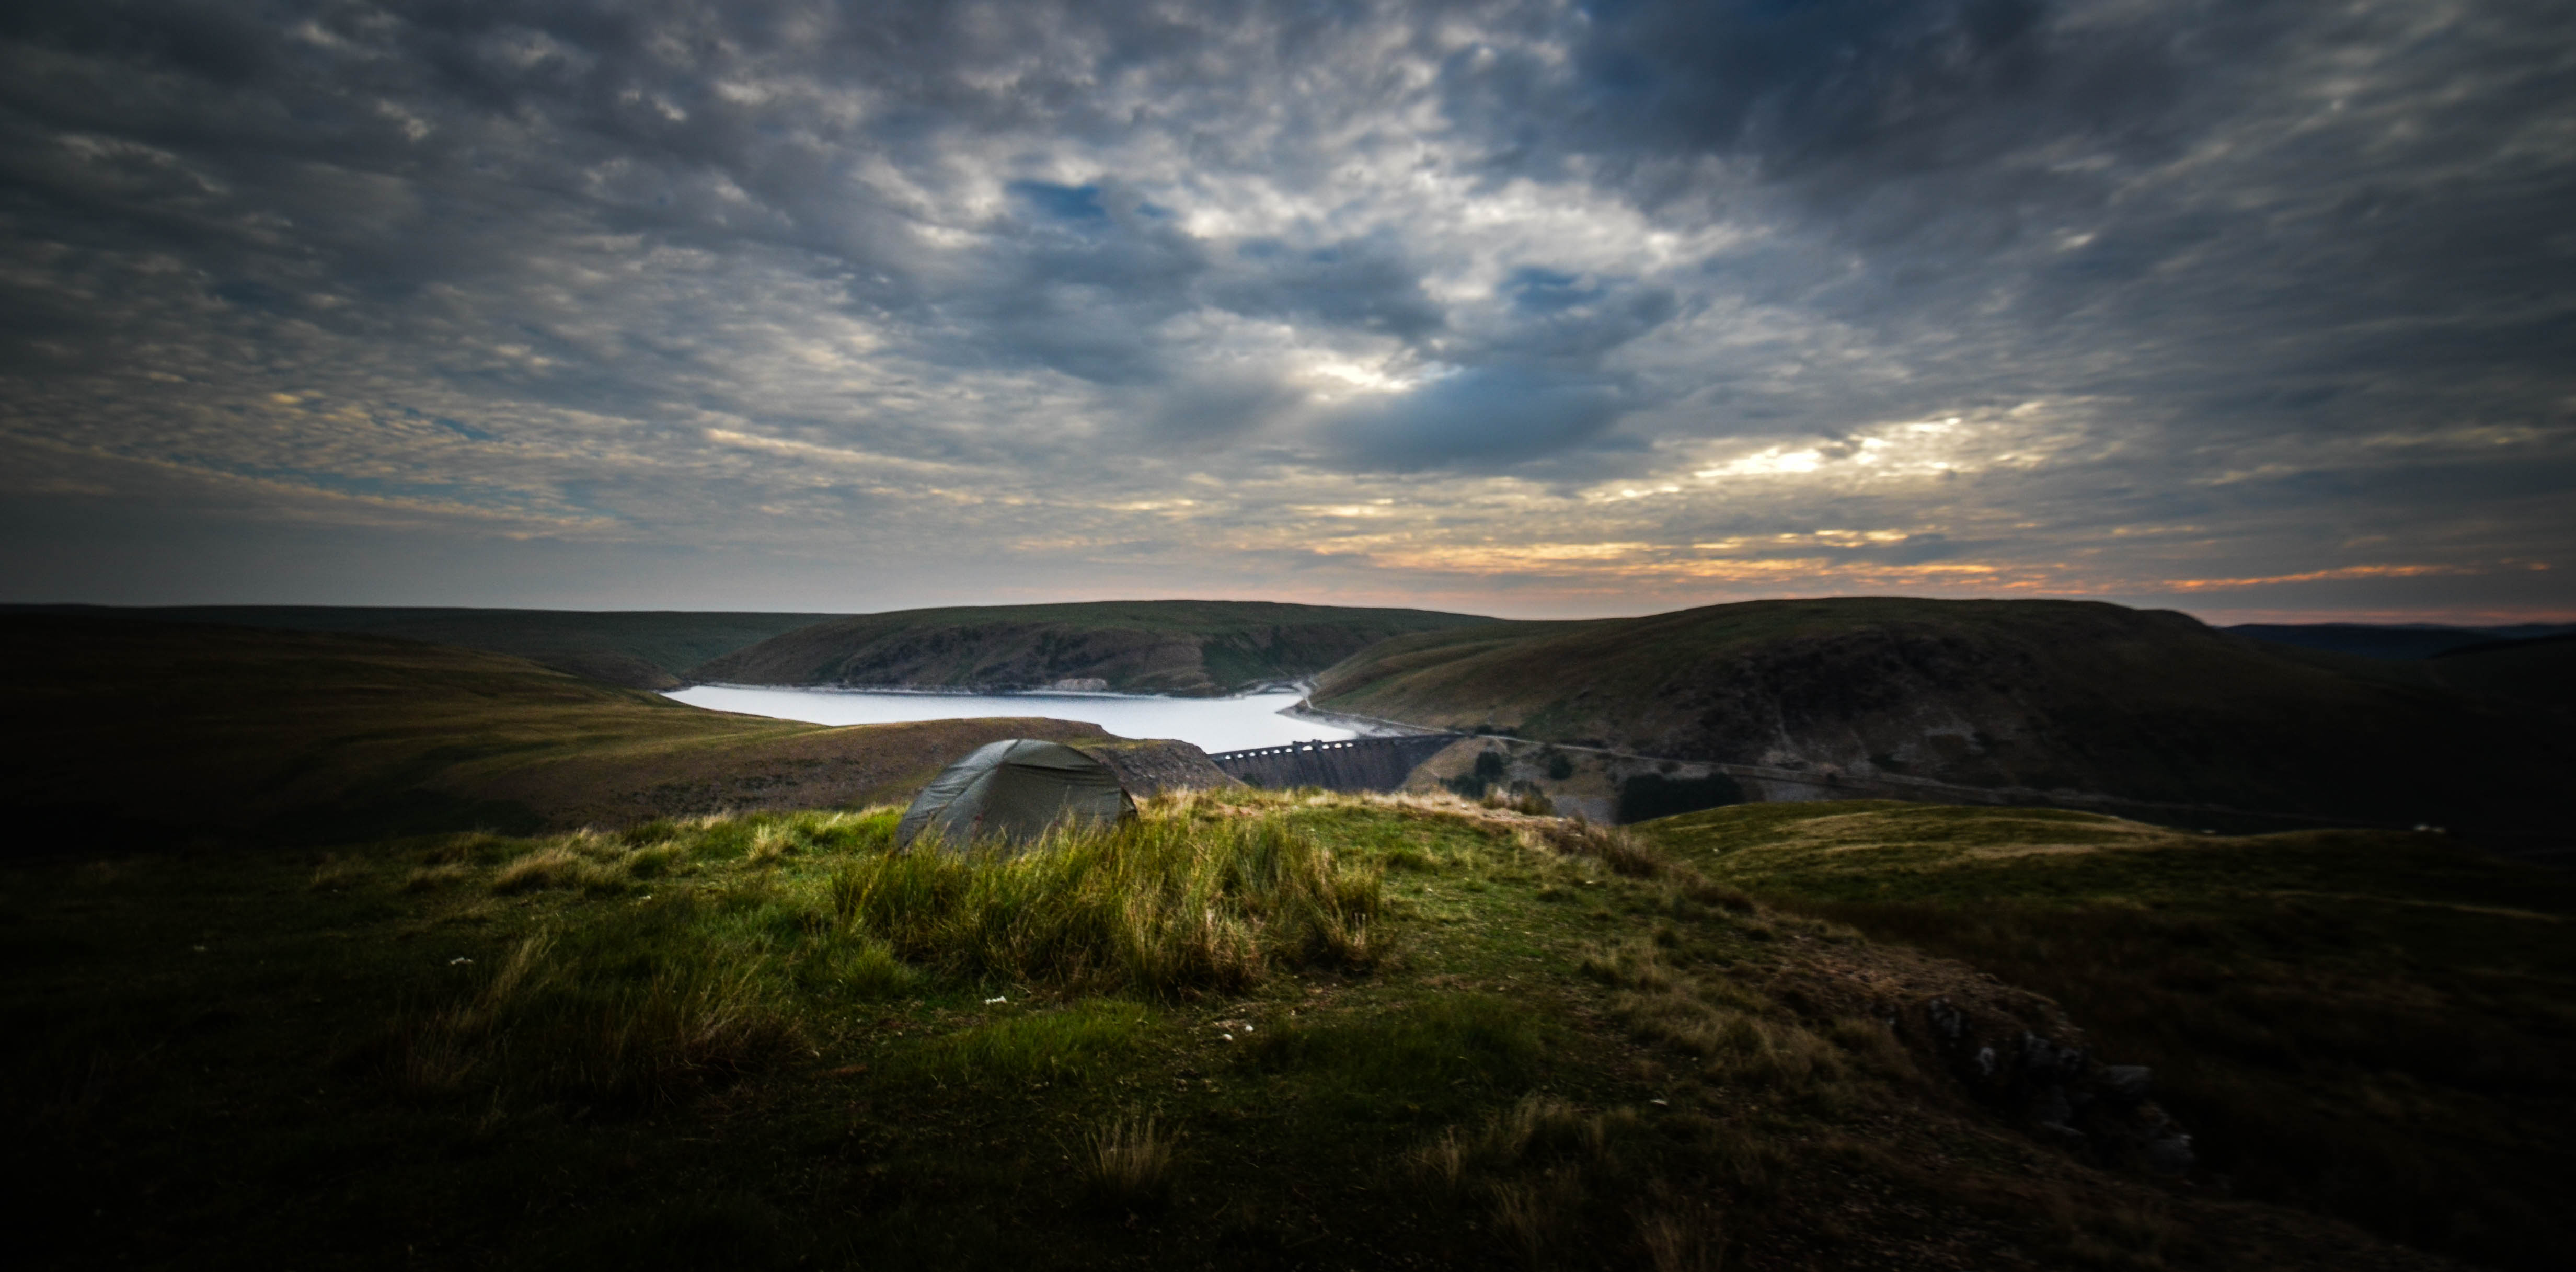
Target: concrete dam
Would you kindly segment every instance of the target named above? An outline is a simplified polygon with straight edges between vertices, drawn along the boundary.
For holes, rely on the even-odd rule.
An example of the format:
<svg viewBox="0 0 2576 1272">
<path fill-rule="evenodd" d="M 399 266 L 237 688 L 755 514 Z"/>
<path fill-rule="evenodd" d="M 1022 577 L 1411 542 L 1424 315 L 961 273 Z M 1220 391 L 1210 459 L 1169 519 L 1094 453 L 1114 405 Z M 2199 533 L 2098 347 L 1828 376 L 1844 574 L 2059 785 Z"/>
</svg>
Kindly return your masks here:
<svg viewBox="0 0 2576 1272">
<path fill-rule="evenodd" d="M 1272 788 L 1314 787 L 1347 792 L 1398 790 L 1416 766 L 1459 739 L 1459 734 L 1361 738 L 1337 741 L 1314 741 L 1212 754 L 1211 758 L 1220 769 L 1252 786 Z"/>
</svg>

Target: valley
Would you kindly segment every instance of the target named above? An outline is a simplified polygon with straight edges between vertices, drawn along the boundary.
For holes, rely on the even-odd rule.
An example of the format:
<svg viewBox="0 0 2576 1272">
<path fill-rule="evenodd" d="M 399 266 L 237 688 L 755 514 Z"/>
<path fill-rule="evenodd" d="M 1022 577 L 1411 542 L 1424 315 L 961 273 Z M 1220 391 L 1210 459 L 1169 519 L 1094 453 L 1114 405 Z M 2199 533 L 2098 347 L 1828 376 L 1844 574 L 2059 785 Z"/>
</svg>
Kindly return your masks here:
<svg viewBox="0 0 2576 1272">
<path fill-rule="evenodd" d="M 2550 1190 L 2576 1160 L 2565 1093 L 2576 1056 L 2576 889 L 2562 870 L 2485 852 L 2477 836 L 2336 828 L 2249 835 L 1989 801 L 2081 793 L 1980 785 L 2064 770 L 2118 785 L 2117 761 L 2191 720 L 2214 732 L 2130 789 L 2184 791 L 2258 741 L 2316 743 L 2264 720 L 2521 721 L 2491 701 L 2322 650 L 2283 656 L 2169 615 L 1924 603 L 1792 604 L 1596 624 L 1499 623 L 1386 637 L 1323 675 L 1322 707 L 1491 732 L 1368 742 L 1376 793 L 1243 786 L 1195 748 L 1037 716 L 830 727 L 714 712 L 500 654 L 379 636 L 42 614 L 0 621 L 0 643 L 31 675 L 1 697 L 19 852 L 0 861 L 1 1086 L 26 1137 L 4 1182 L 104 1265 L 186 1263 L 214 1233 L 245 1263 L 795 1267 L 815 1264 L 1669 1267 L 2542 1268 L 2571 1237 Z M 1032 854 L 897 852 L 898 809 L 941 766 L 990 739 L 1059 739 L 1105 758 L 1141 801 L 1136 823 L 1060 836 Z M 2300 754 L 2236 778 L 2230 793 L 2348 808 Z M 1959 717 L 1987 737 L 1936 764 L 1852 760 Z M 1594 750 L 1604 740 L 1726 756 L 1752 739 L 1760 765 Z M 1730 731 L 1716 700 L 1766 705 L 1771 732 Z M 1910 780 L 1915 802 L 1848 798 Z"/>
</svg>

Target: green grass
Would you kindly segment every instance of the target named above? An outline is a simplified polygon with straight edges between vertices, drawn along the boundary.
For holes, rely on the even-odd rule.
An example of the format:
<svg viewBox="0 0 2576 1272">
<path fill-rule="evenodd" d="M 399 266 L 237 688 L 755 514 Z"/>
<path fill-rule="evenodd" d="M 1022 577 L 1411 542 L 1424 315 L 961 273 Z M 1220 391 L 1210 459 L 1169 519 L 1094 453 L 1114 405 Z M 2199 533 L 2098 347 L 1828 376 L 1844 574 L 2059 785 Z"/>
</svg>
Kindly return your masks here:
<svg viewBox="0 0 2576 1272">
<path fill-rule="evenodd" d="M 852 857 L 829 881 L 833 916 L 845 927 L 883 939 L 902 955 L 958 975 L 1082 988 L 1129 989 L 1164 996 L 1205 989 L 1233 991 L 1252 986 L 1280 962 L 1365 968 L 1381 953 L 1371 925 L 1380 907 L 1381 869 L 1337 862 L 1332 852 L 1280 817 L 1246 818 L 1189 802 L 1176 815 L 1052 837 L 1036 851 L 1007 854 L 970 847 L 964 852 L 865 853 Z"/>
<path fill-rule="evenodd" d="M 1673 818 L 1639 828 L 1669 850 L 1767 902 L 1959 959 L 2061 1002 L 2105 1054 L 2155 1067 L 2160 1097 L 2194 1132 L 2205 1160 L 2235 1193 L 2316 1208 L 2401 1240 L 2504 1267 L 2552 1267 L 2575 1234 L 2557 1194 L 2576 1164 L 2576 882 L 2560 873 L 2461 848 L 2436 836 L 2320 831 L 2240 838 L 2183 834 L 2085 813 L 1864 804 L 1747 806 Z"/>
<path fill-rule="evenodd" d="M 0 1097 L 20 1134 L 0 1182 L 35 1220 L 21 1235 L 85 1265 L 238 1261 L 314 1266 L 564 1266 L 1367 1266 L 1508 1263 L 1565 1267 L 1973 1264 L 2394 1267 L 2393 1255 L 2290 1211 L 2234 1209 L 2075 1161 L 1958 1094 L 1835 984 L 1928 975 L 1906 950 L 1755 903 L 1627 833 L 1454 802 L 1240 791 L 1149 800 L 1136 827 L 1063 839 L 1031 857 L 892 853 L 890 808 L 668 819 L 613 833 L 430 836 L 309 851 L 174 851 L 0 864 Z"/>
<path fill-rule="evenodd" d="M 1110 999 L 1085 999 L 1060 1007 L 1007 1017 L 945 1037 L 914 1056 L 915 1072 L 943 1081 L 1003 1086 L 1090 1081 L 1135 1063 L 1160 1033 L 1155 1012 L 1143 1004 Z"/>
<path fill-rule="evenodd" d="M 1547 1039 L 1541 1021 L 1510 1000 L 1490 994 L 1458 994 L 1399 1004 L 1379 1013 L 1308 1022 L 1292 1020 L 1268 1031 L 1247 1035 L 1246 1055 L 1265 1070 L 1296 1075 L 1319 1105 L 1347 1118 L 1384 1122 L 1450 1115 L 1504 1093 L 1525 1089 Z"/>
</svg>

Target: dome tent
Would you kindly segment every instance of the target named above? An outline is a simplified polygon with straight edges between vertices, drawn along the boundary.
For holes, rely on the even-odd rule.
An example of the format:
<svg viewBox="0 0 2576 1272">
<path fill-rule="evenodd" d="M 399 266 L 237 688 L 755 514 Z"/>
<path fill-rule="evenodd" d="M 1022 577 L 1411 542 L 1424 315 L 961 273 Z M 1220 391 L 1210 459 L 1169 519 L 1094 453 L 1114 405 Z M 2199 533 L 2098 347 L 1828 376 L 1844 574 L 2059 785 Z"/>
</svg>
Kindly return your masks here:
<svg viewBox="0 0 2576 1272">
<path fill-rule="evenodd" d="M 1135 816 L 1134 803 L 1113 770 L 1101 760 L 1060 743 L 1031 739 L 1008 739 L 987 744 L 941 772 L 917 796 L 897 825 L 896 844 L 906 849 L 927 832 L 943 844 L 959 848 L 976 841 L 995 840 L 1024 846 L 1055 826 L 1080 823 L 1112 824 Z"/>
</svg>

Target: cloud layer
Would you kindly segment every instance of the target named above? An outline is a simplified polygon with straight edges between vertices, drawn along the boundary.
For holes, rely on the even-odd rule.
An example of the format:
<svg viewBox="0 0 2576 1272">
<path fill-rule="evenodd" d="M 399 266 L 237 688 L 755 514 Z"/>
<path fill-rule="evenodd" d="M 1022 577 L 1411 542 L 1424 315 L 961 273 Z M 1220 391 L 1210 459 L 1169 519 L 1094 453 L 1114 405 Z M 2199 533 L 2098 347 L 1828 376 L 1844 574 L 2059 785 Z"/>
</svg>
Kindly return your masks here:
<svg viewBox="0 0 2576 1272">
<path fill-rule="evenodd" d="M 1220 594 L 1421 603 L 1512 613 L 1624 612 L 1762 594 L 2098 595 L 2226 615 L 2537 616 L 2576 608 L 2576 229 L 2576 43 L 2552 3 L 2169 4 L 2025 0 L 1377 4 L 1327 4 L 95 4 L 0 16 L 0 526 L 13 548 L 0 588 L 21 599 L 266 599 L 869 609 L 983 598 Z"/>
</svg>

